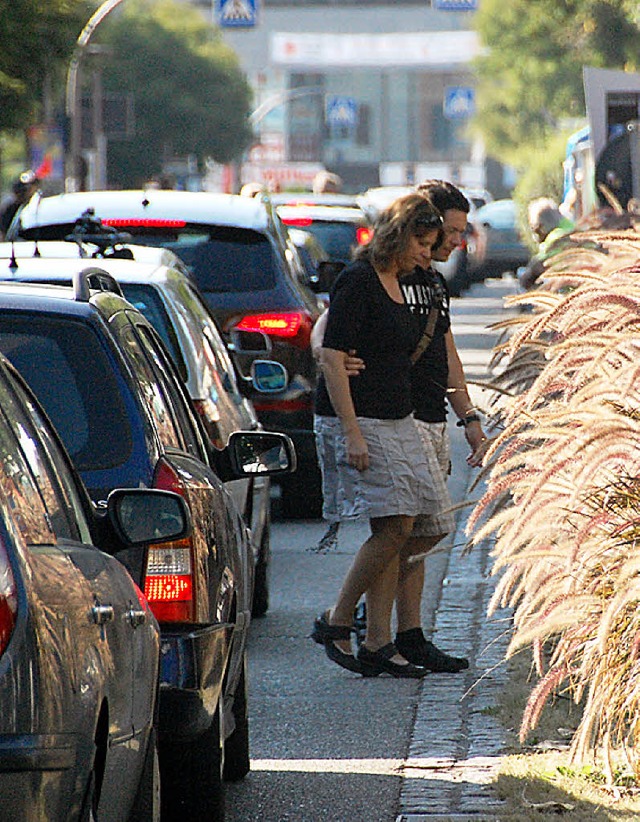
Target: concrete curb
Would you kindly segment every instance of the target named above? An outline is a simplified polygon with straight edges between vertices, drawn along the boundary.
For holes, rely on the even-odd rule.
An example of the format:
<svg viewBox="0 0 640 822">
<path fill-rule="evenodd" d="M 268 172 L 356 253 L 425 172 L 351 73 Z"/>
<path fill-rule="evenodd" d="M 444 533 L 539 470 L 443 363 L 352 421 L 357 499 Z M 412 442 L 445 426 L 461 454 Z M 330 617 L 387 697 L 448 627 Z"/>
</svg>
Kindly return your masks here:
<svg viewBox="0 0 640 822">
<path fill-rule="evenodd" d="M 508 678 L 503 662 L 509 636 L 509 612 L 501 612 L 489 619 L 486 614 L 496 580 L 490 576 L 491 561 L 490 557 L 491 541 L 487 540 L 465 553 L 466 538 L 465 529 L 471 508 L 463 509 L 459 516 L 435 620 L 434 642 L 443 650 L 470 658 L 470 668 L 460 674 L 431 674 L 423 680 L 410 749 L 404 767 L 397 822 L 455 822 L 497 819 L 505 808 L 492 785 L 505 745 L 505 731 L 493 713 Z M 480 497 L 481 488 L 470 490 L 474 476 L 467 475 L 465 499 Z"/>
</svg>

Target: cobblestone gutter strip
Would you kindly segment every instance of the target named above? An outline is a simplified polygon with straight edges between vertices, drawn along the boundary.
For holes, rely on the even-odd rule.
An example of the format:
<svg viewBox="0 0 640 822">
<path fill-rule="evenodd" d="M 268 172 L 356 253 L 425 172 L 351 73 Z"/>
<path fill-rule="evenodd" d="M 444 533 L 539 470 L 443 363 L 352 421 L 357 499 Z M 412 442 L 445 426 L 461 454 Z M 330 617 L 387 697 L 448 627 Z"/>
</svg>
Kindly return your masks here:
<svg viewBox="0 0 640 822">
<path fill-rule="evenodd" d="M 398 822 L 442 822 L 490 820 L 498 819 L 503 806 L 491 786 L 505 743 L 504 731 L 493 712 L 508 676 L 501 663 L 507 646 L 508 615 L 487 619 L 486 613 L 495 580 L 488 576 L 490 544 L 484 543 L 463 557 L 465 516 L 459 524 L 450 556 L 448 572 L 436 618 L 434 640 L 439 647 L 456 655 L 469 656 L 470 668 L 462 674 L 430 674 L 424 679 L 409 756 L 404 765 Z"/>
</svg>

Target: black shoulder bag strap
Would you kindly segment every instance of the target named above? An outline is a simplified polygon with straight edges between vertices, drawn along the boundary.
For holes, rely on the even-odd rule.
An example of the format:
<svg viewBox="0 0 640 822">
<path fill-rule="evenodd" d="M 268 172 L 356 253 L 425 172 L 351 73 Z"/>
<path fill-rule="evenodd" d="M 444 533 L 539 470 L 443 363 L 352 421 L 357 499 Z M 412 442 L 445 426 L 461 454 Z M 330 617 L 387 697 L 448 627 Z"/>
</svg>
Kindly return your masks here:
<svg viewBox="0 0 640 822">
<path fill-rule="evenodd" d="M 429 312 L 426 325 L 423 333 L 415 349 L 410 358 L 412 364 L 415 364 L 432 340 L 434 333 L 438 315 L 438 308 L 432 307 Z"/>
</svg>

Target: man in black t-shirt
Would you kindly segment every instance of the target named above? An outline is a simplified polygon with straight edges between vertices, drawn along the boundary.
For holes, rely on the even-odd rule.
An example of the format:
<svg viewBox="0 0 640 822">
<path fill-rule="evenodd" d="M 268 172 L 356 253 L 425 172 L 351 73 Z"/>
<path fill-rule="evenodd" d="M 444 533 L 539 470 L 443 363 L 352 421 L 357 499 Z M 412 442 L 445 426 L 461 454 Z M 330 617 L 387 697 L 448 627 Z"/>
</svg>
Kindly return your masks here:
<svg viewBox="0 0 640 822">
<path fill-rule="evenodd" d="M 411 661 L 419 660 L 434 671 L 456 672 L 468 667 L 468 660 L 446 654 L 425 638 L 421 626 L 421 602 L 424 583 L 424 557 L 439 542 L 456 527 L 453 515 L 449 510 L 452 505 L 446 486 L 447 477 L 450 472 L 450 445 L 446 419 L 448 403 L 458 418 L 471 449 L 467 462 L 475 467 L 481 463 L 487 439 L 482 429 L 479 416 L 470 399 L 462 365 L 451 330 L 449 292 L 443 276 L 432 267 L 427 270 L 417 269 L 401 281 L 406 302 L 425 328 L 431 312 L 437 312 L 432 341 L 414 365 L 411 376 L 414 414 L 432 470 L 434 482 L 441 492 L 441 506 L 438 514 L 417 518 L 412 536 L 401 555 L 396 602 L 398 632 L 395 643 L 401 653 Z M 433 249 L 432 260 L 445 262 L 461 241 L 466 227 L 469 205 L 463 194 L 453 184 L 433 179 L 417 187 L 427 196 L 443 216 L 443 237 L 438 247 Z"/>
</svg>

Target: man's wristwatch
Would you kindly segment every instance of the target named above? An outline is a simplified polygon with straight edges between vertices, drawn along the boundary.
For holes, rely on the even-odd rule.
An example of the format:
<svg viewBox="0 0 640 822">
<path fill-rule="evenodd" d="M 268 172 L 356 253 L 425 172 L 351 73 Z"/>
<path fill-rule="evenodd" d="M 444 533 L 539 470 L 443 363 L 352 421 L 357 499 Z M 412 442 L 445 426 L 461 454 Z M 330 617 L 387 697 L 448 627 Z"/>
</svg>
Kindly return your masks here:
<svg viewBox="0 0 640 822">
<path fill-rule="evenodd" d="M 456 424 L 459 427 L 465 427 L 469 424 L 473 422 L 481 422 L 481 418 L 477 413 L 473 412 L 468 414 L 463 418 L 459 420 Z"/>
</svg>

